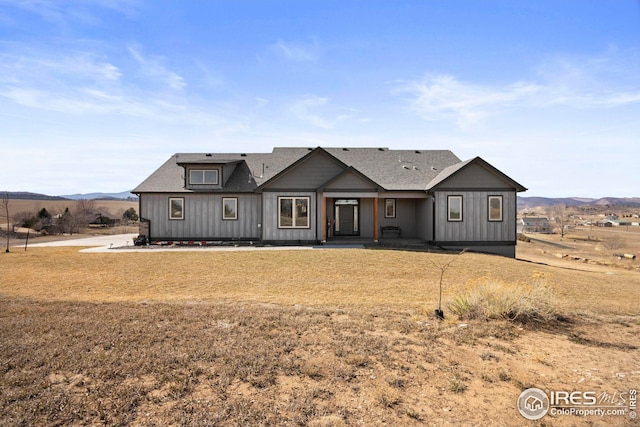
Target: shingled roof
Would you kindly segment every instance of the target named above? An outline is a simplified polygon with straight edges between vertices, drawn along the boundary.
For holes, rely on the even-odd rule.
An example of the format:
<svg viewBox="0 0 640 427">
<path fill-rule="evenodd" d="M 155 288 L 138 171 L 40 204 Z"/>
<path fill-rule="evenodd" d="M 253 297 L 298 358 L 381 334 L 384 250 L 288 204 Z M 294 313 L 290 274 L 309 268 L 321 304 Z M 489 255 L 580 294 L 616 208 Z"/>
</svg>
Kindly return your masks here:
<svg viewBox="0 0 640 427">
<path fill-rule="evenodd" d="M 460 163 L 460 159 L 448 150 L 390 150 L 386 148 L 335 148 L 277 147 L 270 153 L 236 153 L 232 154 L 212 153 L 178 153 L 173 156 L 133 190 L 134 194 L 156 192 L 169 193 L 192 192 L 184 187 L 184 164 L 224 164 L 232 162 L 240 162 L 223 188 L 225 192 L 251 192 L 305 156 L 310 155 L 315 151 L 323 150 L 346 165 L 352 167 L 388 191 L 403 190 L 425 190 L 430 182 L 445 168 Z"/>
</svg>

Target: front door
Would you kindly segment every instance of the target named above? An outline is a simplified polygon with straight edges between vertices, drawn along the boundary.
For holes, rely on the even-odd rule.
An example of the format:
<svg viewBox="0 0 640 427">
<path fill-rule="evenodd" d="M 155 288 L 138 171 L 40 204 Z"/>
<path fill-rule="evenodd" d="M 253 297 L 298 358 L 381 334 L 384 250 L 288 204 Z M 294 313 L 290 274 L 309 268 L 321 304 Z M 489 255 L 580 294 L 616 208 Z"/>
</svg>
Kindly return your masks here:
<svg viewBox="0 0 640 427">
<path fill-rule="evenodd" d="M 359 236 L 359 201 L 356 199 L 338 199 L 335 203 L 335 235 L 342 236 Z"/>
</svg>

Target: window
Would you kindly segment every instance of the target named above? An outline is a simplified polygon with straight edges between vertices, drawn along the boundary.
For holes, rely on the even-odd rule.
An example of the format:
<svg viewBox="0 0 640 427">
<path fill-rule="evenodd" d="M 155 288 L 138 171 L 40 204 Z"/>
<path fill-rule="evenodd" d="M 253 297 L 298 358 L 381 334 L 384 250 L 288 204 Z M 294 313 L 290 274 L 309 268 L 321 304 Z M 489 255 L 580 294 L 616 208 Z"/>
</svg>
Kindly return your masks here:
<svg viewBox="0 0 640 427">
<path fill-rule="evenodd" d="M 193 169 L 195 170 L 190 170 L 189 177 L 189 183 L 192 185 L 218 185 L 218 170 L 197 170 Z"/>
<path fill-rule="evenodd" d="M 396 199 L 385 199 L 385 218 L 395 218 L 396 216 Z"/>
<path fill-rule="evenodd" d="M 169 198 L 169 220 L 184 220 L 184 198 Z"/>
<path fill-rule="evenodd" d="M 462 215 L 462 196 L 448 196 L 448 221 L 462 221 L 463 216 Z"/>
<path fill-rule="evenodd" d="M 278 197 L 279 207 L 278 228 L 309 228 L 309 197 Z"/>
<path fill-rule="evenodd" d="M 223 209 L 222 220 L 238 220 L 237 209 L 237 198 L 223 198 Z"/>
<path fill-rule="evenodd" d="M 488 196 L 488 221 L 503 221 L 503 196 Z"/>
</svg>

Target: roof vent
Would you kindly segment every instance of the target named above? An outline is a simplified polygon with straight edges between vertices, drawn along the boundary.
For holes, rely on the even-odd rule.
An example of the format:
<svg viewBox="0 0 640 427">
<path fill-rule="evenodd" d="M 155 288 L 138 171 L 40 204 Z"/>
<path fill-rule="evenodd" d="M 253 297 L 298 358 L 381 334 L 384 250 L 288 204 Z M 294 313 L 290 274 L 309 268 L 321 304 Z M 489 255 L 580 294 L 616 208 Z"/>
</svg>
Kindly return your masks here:
<svg viewBox="0 0 640 427">
<path fill-rule="evenodd" d="M 208 157 L 212 157 L 212 154 L 210 153 L 206 153 L 205 156 Z"/>
<path fill-rule="evenodd" d="M 240 155 L 241 157 L 245 157 L 248 155 L 245 153 L 241 153 Z"/>
<path fill-rule="evenodd" d="M 342 148 L 342 151 L 349 151 L 349 149 L 347 148 Z"/>
<path fill-rule="evenodd" d="M 417 154 L 421 154 L 421 151 L 417 150 L 414 152 Z"/>
<path fill-rule="evenodd" d="M 410 166 L 405 165 L 402 166 L 402 167 L 407 170 L 411 169 L 408 167 Z"/>
<path fill-rule="evenodd" d="M 434 171 L 436 171 L 438 169 L 436 168 L 437 167 L 431 166 L 431 170 Z"/>
<path fill-rule="evenodd" d="M 415 166 L 413 166 L 412 168 L 413 170 L 417 170 L 419 169 Z"/>
<path fill-rule="evenodd" d="M 378 148 L 378 151 L 385 151 L 385 149 L 383 148 Z"/>
</svg>

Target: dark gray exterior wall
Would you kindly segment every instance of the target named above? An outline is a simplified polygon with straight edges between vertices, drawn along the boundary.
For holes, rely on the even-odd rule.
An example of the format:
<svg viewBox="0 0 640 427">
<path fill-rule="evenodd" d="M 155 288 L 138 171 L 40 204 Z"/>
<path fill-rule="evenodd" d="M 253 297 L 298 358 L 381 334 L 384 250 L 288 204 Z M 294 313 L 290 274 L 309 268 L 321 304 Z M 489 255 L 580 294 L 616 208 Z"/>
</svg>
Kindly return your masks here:
<svg viewBox="0 0 640 427">
<path fill-rule="evenodd" d="M 516 191 L 457 191 L 439 191 L 435 193 L 436 215 L 435 242 L 459 242 L 463 241 L 472 242 L 516 242 Z M 448 195 L 457 196 L 462 196 L 463 204 L 462 215 L 463 221 L 447 221 L 447 199 Z M 488 221 L 488 195 L 503 196 L 503 221 Z"/>
<path fill-rule="evenodd" d="M 140 196 L 140 209 L 141 217 L 150 219 L 150 240 L 190 240 L 243 239 L 258 239 L 260 235 L 259 225 L 262 214 L 259 194 L 223 194 L 201 193 L 145 193 Z M 238 220 L 222 220 L 222 197 L 235 197 L 238 201 Z M 169 198 L 184 198 L 184 220 L 169 220 Z"/>
</svg>

